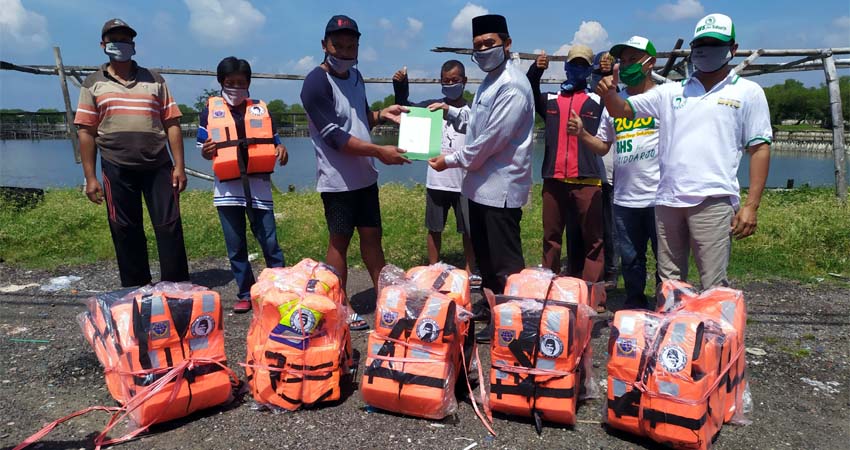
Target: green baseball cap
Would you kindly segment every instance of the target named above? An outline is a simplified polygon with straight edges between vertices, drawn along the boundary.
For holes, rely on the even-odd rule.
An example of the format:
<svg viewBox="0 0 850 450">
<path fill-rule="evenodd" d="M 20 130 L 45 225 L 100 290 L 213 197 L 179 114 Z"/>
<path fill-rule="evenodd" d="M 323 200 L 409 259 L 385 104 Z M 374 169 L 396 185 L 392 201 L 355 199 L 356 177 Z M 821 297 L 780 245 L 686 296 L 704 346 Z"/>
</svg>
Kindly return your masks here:
<svg viewBox="0 0 850 450">
<path fill-rule="evenodd" d="M 639 36 L 633 36 L 626 41 L 615 45 L 610 49 L 610 54 L 616 58 L 620 58 L 621 52 L 627 47 L 633 48 L 645 52 L 650 56 L 655 57 L 657 52 L 653 44 L 649 39 Z"/>
<path fill-rule="evenodd" d="M 707 15 L 698 22 L 695 28 L 694 36 L 691 42 L 701 38 L 713 38 L 725 42 L 735 41 L 735 29 L 731 18 L 723 14 L 716 13 Z"/>
</svg>

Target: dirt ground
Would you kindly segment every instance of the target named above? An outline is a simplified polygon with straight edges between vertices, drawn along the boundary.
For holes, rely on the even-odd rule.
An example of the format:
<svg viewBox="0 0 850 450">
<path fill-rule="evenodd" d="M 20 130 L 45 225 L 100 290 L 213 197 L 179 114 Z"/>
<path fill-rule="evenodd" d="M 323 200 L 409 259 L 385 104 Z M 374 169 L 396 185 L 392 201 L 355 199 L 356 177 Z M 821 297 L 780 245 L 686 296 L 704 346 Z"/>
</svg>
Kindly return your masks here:
<svg viewBox="0 0 850 450">
<path fill-rule="evenodd" d="M 846 449 L 850 440 L 850 347 L 850 286 L 806 286 L 786 281 L 742 285 L 747 298 L 749 323 L 747 331 L 749 374 L 754 407 L 749 426 L 725 426 L 714 443 L 714 449 Z M 283 414 L 255 411 L 249 396 L 245 401 L 194 415 L 175 423 L 157 426 L 142 438 L 119 446 L 126 449 L 363 448 L 419 448 L 452 449 L 491 448 L 614 449 L 653 448 L 653 443 L 607 432 L 601 424 L 603 401 L 590 400 L 578 406 L 579 424 L 570 428 L 548 424 L 538 437 L 531 421 L 501 416 L 495 418 L 496 437 L 489 437 L 467 402 L 460 402 L 457 414 L 439 422 L 394 415 L 366 409 L 359 393 L 348 387 L 343 401 L 325 407 Z M 119 287 L 114 262 L 47 272 L 23 270 L 0 265 L 0 290 L 10 285 L 45 284 L 49 278 L 69 274 L 83 277 L 69 288 L 55 293 L 43 293 L 35 285 L 13 293 L 0 293 L 0 448 L 11 448 L 46 423 L 87 406 L 114 404 L 105 387 L 101 366 L 82 336 L 74 318 L 83 308 L 84 298 Z M 92 448 L 92 440 L 107 422 L 106 414 L 95 412 L 64 423 L 33 447 L 45 449 Z M 235 286 L 224 258 L 191 262 L 192 281 L 220 291 L 227 307 L 235 298 Z M 240 374 L 244 374 L 236 363 L 245 360 L 244 341 L 251 315 L 226 314 L 226 349 L 231 366 Z M 353 305 L 373 324 L 374 294 L 364 271 L 352 271 L 349 282 Z M 598 333 L 593 340 L 595 376 L 604 397 L 605 363 L 609 313 L 596 317 Z M 354 348 L 365 351 L 366 332 L 354 332 Z M 609 304 L 614 309 L 623 302 L 621 289 L 610 294 Z M 480 346 L 484 368 L 489 367 L 487 346 Z"/>
</svg>

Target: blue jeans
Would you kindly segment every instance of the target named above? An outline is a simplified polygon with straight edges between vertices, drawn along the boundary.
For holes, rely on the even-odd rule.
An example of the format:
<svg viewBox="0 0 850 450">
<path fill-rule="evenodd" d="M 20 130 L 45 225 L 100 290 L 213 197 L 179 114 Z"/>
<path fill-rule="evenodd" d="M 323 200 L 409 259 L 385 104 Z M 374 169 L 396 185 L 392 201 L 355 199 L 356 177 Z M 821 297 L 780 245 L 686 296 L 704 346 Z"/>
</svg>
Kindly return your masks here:
<svg viewBox="0 0 850 450">
<path fill-rule="evenodd" d="M 250 290 L 255 280 L 248 257 L 246 233 L 246 215 L 251 214 L 251 229 L 262 250 L 267 267 L 283 267 L 285 263 L 283 253 L 277 242 L 274 214 L 272 210 L 249 209 L 239 206 L 219 206 L 217 208 L 225 240 L 228 256 L 238 289 L 237 297 L 241 300 L 250 300 Z"/>
<path fill-rule="evenodd" d="M 647 275 L 646 262 L 647 241 L 651 242 L 653 253 L 657 258 L 657 240 L 654 207 L 640 208 L 630 208 L 621 206 L 613 205 L 618 247 L 622 265 L 621 269 L 626 291 L 626 298 L 625 307 L 631 309 L 648 307 L 647 299 L 644 293 Z M 660 281 L 656 270 L 656 284 Z"/>
</svg>

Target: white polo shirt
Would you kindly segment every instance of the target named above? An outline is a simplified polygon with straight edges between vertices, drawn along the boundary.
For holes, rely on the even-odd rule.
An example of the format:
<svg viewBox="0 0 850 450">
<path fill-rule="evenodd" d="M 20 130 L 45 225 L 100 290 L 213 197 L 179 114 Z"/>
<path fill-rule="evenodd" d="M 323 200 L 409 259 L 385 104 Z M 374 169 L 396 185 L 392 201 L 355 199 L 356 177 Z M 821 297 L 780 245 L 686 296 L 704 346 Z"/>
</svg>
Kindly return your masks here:
<svg viewBox="0 0 850 450">
<path fill-rule="evenodd" d="M 660 121 L 652 117 L 632 119 L 620 118 L 612 118 L 606 108 L 602 114 L 598 131 L 596 137 L 605 142 L 614 142 L 607 155 L 613 155 L 612 164 L 616 182 L 613 186 L 613 204 L 629 208 L 645 208 L 654 206 L 659 182 L 658 147 L 658 135 Z M 619 95 L 625 99 L 629 98 L 629 94 L 623 89 Z"/>
<path fill-rule="evenodd" d="M 655 204 L 672 207 L 689 207 L 698 205 L 707 198 L 728 196 L 736 210 L 740 202 L 739 185 L 736 172 L 744 149 L 762 142 L 771 143 L 772 135 L 769 110 L 763 89 L 756 83 L 731 74 L 707 92 L 698 78 L 692 77 L 678 83 L 666 83 L 642 94 L 626 99 L 637 117 L 654 117 L 660 120 L 659 147 L 660 180 Z"/>
</svg>

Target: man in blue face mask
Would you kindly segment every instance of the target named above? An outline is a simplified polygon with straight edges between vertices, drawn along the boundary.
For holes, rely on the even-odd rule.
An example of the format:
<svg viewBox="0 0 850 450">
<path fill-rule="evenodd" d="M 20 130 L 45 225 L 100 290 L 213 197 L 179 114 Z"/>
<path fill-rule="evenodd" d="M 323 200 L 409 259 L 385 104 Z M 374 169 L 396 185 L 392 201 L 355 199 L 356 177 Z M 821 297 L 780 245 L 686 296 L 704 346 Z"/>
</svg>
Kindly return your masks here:
<svg viewBox="0 0 850 450">
<path fill-rule="evenodd" d="M 576 137 L 579 129 L 584 128 L 593 133 L 597 131 L 602 110 L 598 97 L 587 91 L 587 82 L 591 72 L 593 53 L 588 46 L 577 44 L 570 48 L 564 67 L 566 78 L 557 93 L 540 93 L 540 80 L 548 65 L 548 58 L 544 52 L 528 70 L 527 76 L 535 93 L 535 108 L 546 124 L 545 151 L 542 169 L 543 183 L 543 266 L 561 274 L 561 252 L 563 235 L 566 230 L 568 248 L 566 274 L 592 282 L 602 282 L 604 275 L 603 216 L 602 205 L 602 184 L 604 169 L 601 159 Z"/>
<path fill-rule="evenodd" d="M 402 149 L 392 145 L 376 145 L 371 142 L 370 129 L 384 119 L 399 123 L 401 113 L 407 109 L 397 104 L 377 111 L 369 111 L 364 82 L 358 69 L 354 67 L 357 63 L 360 33 L 356 21 L 344 15 L 335 15 L 328 21 L 321 44 L 325 55 L 325 60 L 305 77 L 300 96 L 308 118 L 309 131 L 317 157 L 317 191 L 321 192 L 329 234 L 326 262 L 334 267 L 340 275 L 343 287 L 347 279 L 347 251 L 355 228 L 359 233 L 362 258 L 377 290 L 378 276 L 385 263 L 381 240 L 381 218 L 378 195 L 378 172 L 375 166 L 375 158 L 388 165 L 409 163 Z M 368 327 L 362 319 L 355 318 L 351 329 Z"/>
<path fill-rule="evenodd" d="M 425 224 L 428 231 L 427 244 L 429 264 L 436 264 L 440 259 L 440 254 L 442 233 L 447 221 L 449 209 L 454 209 L 457 233 L 462 233 L 466 270 L 471 274 L 474 263 L 474 254 L 467 227 L 468 205 L 467 200 L 461 193 L 461 187 L 465 171 L 461 168 L 454 168 L 439 172 L 429 166 L 427 170 Z M 433 111 L 440 109 L 444 111 L 443 134 L 441 154 L 446 155 L 460 151 L 465 143 L 470 111 L 470 107 L 463 95 L 467 80 L 464 64 L 456 60 L 449 60 L 442 65 L 440 73 L 442 97 L 417 103 L 412 106 L 425 107 Z M 406 67 L 394 73 L 393 86 L 396 103 L 407 106 L 412 105 L 409 99 L 409 87 Z"/>
<path fill-rule="evenodd" d="M 603 79 L 597 87 L 611 116 L 630 119 L 652 117 L 660 121 L 658 152 L 660 176 L 655 203 L 659 274 L 662 279 L 687 280 L 689 253 L 693 251 L 703 289 L 728 284 L 727 271 L 733 237 L 740 239 L 751 235 L 756 230 L 758 209 L 768 172 L 772 130 L 767 102 L 762 88 L 754 82 L 740 78 L 728 64 L 736 52 L 735 28 L 730 18 L 722 14 L 709 14 L 698 22 L 691 43 L 691 60 L 697 70 L 694 75 L 680 83 L 668 83 L 625 100 L 616 94 L 614 78 Z M 744 149 L 750 154 L 750 185 L 746 202 L 741 205 L 737 172 Z M 621 68 L 620 77 L 624 82 L 646 69 L 631 65 Z"/>
<path fill-rule="evenodd" d="M 136 31 L 122 19 L 109 19 L 102 28 L 100 47 L 110 61 L 87 77 L 81 88 L 77 111 L 74 122 L 78 129 L 82 164 L 86 182 L 85 193 L 92 202 L 99 204 L 106 200 L 109 223 L 115 249 L 122 287 L 145 285 L 151 281 L 142 211 L 142 197 L 144 197 L 156 237 L 160 263 L 161 280 L 166 281 L 188 281 L 188 269 L 178 199 L 179 193 L 186 188 L 182 132 L 179 121 L 181 113 L 163 78 L 157 73 L 141 67 L 134 60 Z M 96 157 L 100 149 L 103 186 L 98 180 L 96 172 Z"/>
<path fill-rule="evenodd" d="M 469 206 L 470 235 L 474 249 L 476 261 L 481 272 L 483 286 L 498 294 L 503 291 L 507 277 L 525 268 L 520 235 L 521 207 L 527 202 L 531 184 L 531 151 L 533 142 L 534 104 L 531 88 L 520 70 L 509 58 L 511 42 L 505 17 L 498 15 L 482 15 L 472 19 L 473 60 L 486 75 L 474 97 L 465 144 L 461 151 L 428 160 L 431 167 L 438 171 L 459 167 L 467 170 L 460 191 L 467 197 Z M 475 311 L 480 318 L 489 320 L 489 308 L 485 302 L 476 305 Z M 479 342 L 489 342 L 493 327 L 487 327 L 475 336 Z"/>
</svg>

